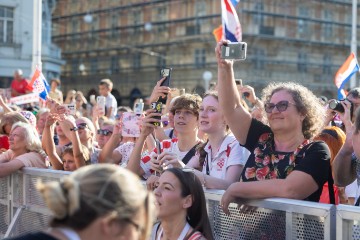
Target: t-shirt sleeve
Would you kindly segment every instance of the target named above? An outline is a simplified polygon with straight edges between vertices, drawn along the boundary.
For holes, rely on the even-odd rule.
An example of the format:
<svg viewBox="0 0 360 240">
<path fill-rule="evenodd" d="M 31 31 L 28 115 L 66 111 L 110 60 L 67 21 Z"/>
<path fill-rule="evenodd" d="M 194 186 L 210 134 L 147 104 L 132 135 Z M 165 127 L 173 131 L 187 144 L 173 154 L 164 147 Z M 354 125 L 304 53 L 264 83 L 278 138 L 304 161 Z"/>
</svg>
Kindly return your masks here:
<svg viewBox="0 0 360 240">
<path fill-rule="evenodd" d="M 151 163 L 151 157 L 154 153 L 155 155 L 155 151 L 153 151 L 148 155 L 144 155 L 146 156 L 142 157 L 140 162 L 140 166 L 143 170 L 144 172 L 143 177 L 144 179 L 148 179 L 151 175 L 152 174 Z"/>
<path fill-rule="evenodd" d="M 253 118 L 251 123 L 247 137 L 246 142 L 244 146 L 246 148 L 251 152 L 253 151 L 256 145 L 259 140 L 260 136 L 265 133 L 270 133 L 271 131 L 270 127 L 257 120 Z"/>
<path fill-rule="evenodd" d="M 45 162 L 45 160 L 41 158 L 42 157 L 38 154 L 33 152 L 28 152 L 30 153 L 26 153 L 15 158 L 13 158 L 19 160 L 25 165 L 23 166 L 28 167 L 45 168 L 46 167 Z"/>
<path fill-rule="evenodd" d="M 226 165 L 227 168 L 234 165 L 242 165 L 244 166 L 250 154 L 250 153 L 246 148 L 241 146 L 238 141 L 234 141 L 233 143 L 228 146 L 231 147 L 231 151 L 228 158 Z"/>
<path fill-rule="evenodd" d="M 322 142 L 314 142 L 305 152 L 305 154 L 303 158 L 299 160 L 299 163 L 295 166 L 294 170 L 301 171 L 306 173 L 312 176 L 312 177 L 318 185 L 318 186 L 322 188 L 324 184 L 328 179 L 329 170 L 330 164 L 330 151 L 326 143 Z"/>
</svg>

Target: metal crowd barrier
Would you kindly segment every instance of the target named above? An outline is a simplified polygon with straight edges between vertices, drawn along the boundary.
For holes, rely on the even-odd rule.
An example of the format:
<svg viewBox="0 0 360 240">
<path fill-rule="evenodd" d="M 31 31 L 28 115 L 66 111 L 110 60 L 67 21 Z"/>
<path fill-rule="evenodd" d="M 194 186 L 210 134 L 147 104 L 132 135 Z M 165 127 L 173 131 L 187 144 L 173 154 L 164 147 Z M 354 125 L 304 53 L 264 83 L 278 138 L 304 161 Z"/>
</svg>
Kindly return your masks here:
<svg viewBox="0 0 360 240">
<path fill-rule="evenodd" d="M 304 239 L 308 240 L 317 239 L 360 239 L 360 208 L 342 205 L 338 206 L 286 199 L 274 198 L 262 200 L 239 200 L 238 204 L 230 204 L 230 215 L 225 215 L 220 208 L 219 204 L 223 191 L 207 190 L 206 195 L 208 212 L 215 239 L 258 239 L 262 240 L 295 239 Z M 50 212 L 46 207 L 35 187 L 37 180 L 40 179 L 44 182 L 53 181 L 58 181 L 69 172 L 51 170 L 45 169 L 25 168 L 5 178 L 0 178 L 0 239 L 7 237 L 12 237 L 27 233 L 46 229 L 51 216 Z"/>
</svg>

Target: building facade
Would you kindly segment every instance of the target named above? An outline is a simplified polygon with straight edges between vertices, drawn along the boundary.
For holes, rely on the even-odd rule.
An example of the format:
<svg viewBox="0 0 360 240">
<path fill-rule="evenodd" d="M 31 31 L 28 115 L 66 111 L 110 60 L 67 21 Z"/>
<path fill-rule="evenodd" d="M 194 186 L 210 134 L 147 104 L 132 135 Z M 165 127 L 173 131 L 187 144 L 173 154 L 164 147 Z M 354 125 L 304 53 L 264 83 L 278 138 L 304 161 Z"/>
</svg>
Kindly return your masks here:
<svg viewBox="0 0 360 240">
<path fill-rule="evenodd" d="M 33 0 L 2 0 L 0 3 L 0 88 L 4 88 L 9 87 L 13 76 L 14 70 L 19 68 L 23 70 L 24 77 L 30 77 L 31 74 L 33 41 Z M 55 0 L 42 0 L 43 15 L 42 44 L 42 70 L 46 78 L 60 77 L 61 65 L 65 63 L 61 58 L 61 50 L 51 42 L 51 14 L 55 5 Z"/>
<path fill-rule="evenodd" d="M 63 68 L 62 77 L 65 89 L 75 88 L 86 93 L 93 88 L 97 90 L 97 84 L 101 78 L 111 78 L 114 82 L 114 87 L 119 98 L 128 99 L 134 91 L 141 91 L 140 95 L 149 95 L 159 77 L 159 71 L 162 66 L 173 67 L 172 87 L 185 88 L 187 92 L 197 90 L 201 91 L 205 84 L 203 78 L 204 72 L 212 72 L 212 81 L 217 81 L 217 66 L 214 54 L 215 41 L 212 31 L 221 24 L 221 11 L 220 0 L 155 0 L 149 1 L 131 0 L 81 0 L 77 1 L 59 0 L 53 15 L 53 41 L 61 47 L 66 63 Z M 305 1 L 295 0 L 291 1 L 269 0 L 242 0 L 237 7 L 243 33 L 243 41 L 248 43 L 247 61 L 235 62 L 235 77 L 243 79 L 244 84 L 253 85 L 258 92 L 271 81 L 293 81 L 301 83 L 313 90 L 317 94 L 332 97 L 336 96 L 336 89 L 333 83 L 334 74 L 350 53 L 351 31 L 351 0 L 309 0 Z"/>
</svg>

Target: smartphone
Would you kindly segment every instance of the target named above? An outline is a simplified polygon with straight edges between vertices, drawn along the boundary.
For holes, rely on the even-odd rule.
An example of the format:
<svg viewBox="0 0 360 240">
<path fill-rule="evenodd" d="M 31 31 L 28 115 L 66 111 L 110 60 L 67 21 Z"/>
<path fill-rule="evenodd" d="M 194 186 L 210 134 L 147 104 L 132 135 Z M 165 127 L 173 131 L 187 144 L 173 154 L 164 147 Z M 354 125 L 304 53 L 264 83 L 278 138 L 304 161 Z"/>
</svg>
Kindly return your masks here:
<svg viewBox="0 0 360 240">
<path fill-rule="evenodd" d="M 142 99 L 140 99 L 139 102 L 135 103 L 134 108 L 134 110 L 133 110 L 136 115 L 140 116 L 143 112 L 144 107 L 144 103 Z"/>
<path fill-rule="evenodd" d="M 69 103 L 71 104 L 64 104 L 62 105 L 66 108 L 66 112 L 65 113 L 69 115 L 75 115 L 76 113 L 76 105 L 73 103 Z"/>
<path fill-rule="evenodd" d="M 161 84 L 161 86 L 165 86 L 169 87 L 170 85 L 171 76 L 172 68 L 162 68 L 160 71 L 160 78 L 162 78 L 166 77 L 166 78 Z"/>
<path fill-rule="evenodd" d="M 161 113 L 162 111 L 162 102 L 158 102 L 160 101 L 151 103 L 151 108 L 156 110 L 156 113 Z M 160 126 L 161 116 L 157 116 L 153 118 L 159 119 L 159 122 L 153 122 L 153 125 L 156 126 Z"/>
<path fill-rule="evenodd" d="M 103 96 L 97 96 L 97 104 L 99 108 L 101 108 L 103 113 L 105 114 L 105 108 L 106 98 Z"/>
<path fill-rule="evenodd" d="M 221 48 L 221 57 L 222 59 L 239 60 L 244 60 L 246 59 L 247 43 L 243 42 L 232 42 L 234 43 L 230 43 L 224 44 Z"/>
<path fill-rule="evenodd" d="M 172 68 L 162 68 L 160 71 L 160 77 L 161 79 L 165 77 L 166 77 L 164 81 L 162 82 L 160 86 L 165 86 L 169 87 L 170 85 L 171 76 Z M 162 104 L 166 104 L 167 97 L 160 97 L 159 100 Z"/>
</svg>

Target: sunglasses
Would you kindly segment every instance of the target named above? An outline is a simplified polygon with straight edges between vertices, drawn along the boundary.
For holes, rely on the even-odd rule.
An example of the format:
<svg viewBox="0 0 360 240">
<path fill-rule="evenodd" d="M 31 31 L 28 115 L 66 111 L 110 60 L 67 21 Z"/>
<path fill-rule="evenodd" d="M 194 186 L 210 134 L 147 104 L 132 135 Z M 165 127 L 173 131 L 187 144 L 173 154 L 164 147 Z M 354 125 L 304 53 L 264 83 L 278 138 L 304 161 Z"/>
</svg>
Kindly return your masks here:
<svg viewBox="0 0 360 240">
<path fill-rule="evenodd" d="M 88 125 L 85 123 L 79 123 L 78 125 L 77 123 L 77 128 L 81 130 L 85 130 L 83 129 L 88 128 Z"/>
<path fill-rule="evenodd" d="M 112 131 L 105 129 L 101 130 L 103 129 L 98 129 L 97 132 L 97 134 L 105 136 L 107 136 L 113 133 Z"/>
<path fill-rule="evenodd" d="M 276 107 L 279 112 L 283 112 L 286 111 L 289 105 L 289 104 L 296 105 L 296 104 L 290 102 L 285 100 L 281 101 L 276 104 L 272 103 L 266 103 L 264 106 L 265 111 L 268 113 L 272 113 L 273 109 Z"/>
</svg>

